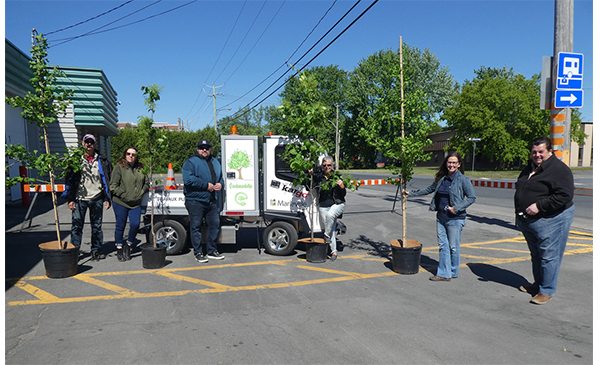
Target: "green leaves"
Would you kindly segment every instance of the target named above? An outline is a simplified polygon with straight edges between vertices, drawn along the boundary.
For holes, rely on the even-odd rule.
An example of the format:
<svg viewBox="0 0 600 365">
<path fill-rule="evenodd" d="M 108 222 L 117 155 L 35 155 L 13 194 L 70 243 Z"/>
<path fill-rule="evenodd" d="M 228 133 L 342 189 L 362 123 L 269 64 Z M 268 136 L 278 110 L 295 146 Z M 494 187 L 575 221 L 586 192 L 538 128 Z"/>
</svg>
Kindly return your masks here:
<svg viewBox="0 0 600 365">
<path fill-rule="evenodd" d="M 536 137 L 549 134 L 549 111 L 539 109 L 539 76 L 535 75 L 528 79 L 512 70 L 505 67 L 501 69 L 483 67 L 476 71 L 476 77 L 470 81 L 466 81 L 462 88 L 462 93 L 456 97 L 456 105 L 447 109 L 443 118 L 447 120 L 448 127 L 457 131 L 456 135 L 451 141 L 451 146 L 462 154 L 472 152 L 473 145 L 469 138 L 480 138 L 481 142 L 477 143 L 478 152 L 484 155 L 488 159 L 497 161 L 497 168 L 508 168 L 517 160 L 525 161 L 529 159 L 528 143 Z"/>
<path fill-rule="evenodd" d="M 51 174 L 55 180 L 64 178 L 67 168 L 70 167 L 75 171 L 79 171 L 81 167 L 81 157 L 83 154 L 83 146 L 66 148 L 63 154 L 56 153 L 52 154 L 40 153 L 36 150 L 29 152 L 24 145 L 19 144 L 17 145 L 5 145 L 5 155 L 12 160 L 17 161 L 24 167 L 38 171 L 38 173 Z M 22 178 L 17 176 L 5 179 L 5 187 L 8 188 L 21 182 L 32 183 L 41 182 L 47 184 L 51 182 L 41 178 L 35 177 Z M 6 176 L 8 176 L 8 169 L 16 162 L 12 162 L 5 165 Z"/>
</svg>

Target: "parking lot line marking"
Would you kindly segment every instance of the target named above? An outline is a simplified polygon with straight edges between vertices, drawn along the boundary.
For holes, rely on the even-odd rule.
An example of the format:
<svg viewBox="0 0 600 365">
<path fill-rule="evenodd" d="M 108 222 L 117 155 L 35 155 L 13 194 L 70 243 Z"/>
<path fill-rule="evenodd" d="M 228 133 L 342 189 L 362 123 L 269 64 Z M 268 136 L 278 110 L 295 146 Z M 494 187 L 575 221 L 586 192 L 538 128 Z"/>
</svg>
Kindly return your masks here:
<svg viewBox="0 0 600 365">
<path fill-rule="evenodd" d="M 334 274 L 338 275 L 355 277 L 360 278 L 364 277 L 364 274 L 342 271 L 338 270 L 334 270 L 323 268 L 308 266 L 302 265 L 298 265 L 297 268 L 321 272 Z"/>
<path fill-rule="evenodd" d="M 198 284 L 218 289 L 229 290 L 233 289 L 233 287 L 228 286 L 204 280 L 193 278 L 187 276 L 175 274 L 175 273 L 167 271 L 158 271 L 154 274 L 163 276 L 173 280 L 184 281 L 196 284 Z"/>
<path fill-rule="evenodd" d="M 124 288 L 96 279 L 91 276 L 94 274 L 81 274 L 73 277 L 79 280 L 105 289 L 111 291 L 118 293 L 125 297 L 130 297 L 139 294 L 138 292 L 132 291 L 128 289 Z"/>
<path fill-rule="evenodd" d="M 240 291 L 294 287 L 307 285 L 401 275 L 393 271 L 388 271 L 370 274 L 365 274 L 304 265 L 305 260 L 297 258 L 290 259 L 243 263 L 177 268 L 95 273 L 84 273 L 74 276 L 75 279 L 115 292 L 115 295 L 107 295 L 59 298 L 29 283 L 35 280 L 48 280 L 47 276 L 36 276 L 20 278 L 4 279 L 8 283 L 13 283 L 15 287 L 20 288 L 38 299 L 32 300 L 15 301 L 7 303 L 8 306 L 40 304 L 49 304 L 82 302 L 96 300 L 105 300 L 178 296 L 194 293 L 204 294 L 231 291 Z M 264 265 L 273 265 L 286 266 L 291 264 L 293 268 L 337 275 L 336 277 L 322 278 L 292 282 L 248 285 L 236 287 L 193 278 L 178 274 L 178 272 L 186 272 L 192 270 L 207 270 Z M 133 274 L 143 274 L 160 275 L 169 279 L 189 282 L 204 285 L 209 287 L 192 290 L 169 291 L 148 293 L 141 293 L 108 283 L 97 278 L 107 276 L 121 276 Z M 461 256 L 467 259 L 476 260 L 478 262 L 462 263 L 460 267 L 466 267 L 471 264 L 482 264 L 495 265 L 526 261 L 531 259 L 528 251 L 486 246 L 496 243 L 512 243 L 525 244 L 525 239 L 521 236 L 515 238 L 492 241 L 468 243 L 461 246 L 467 249 L 491 250 L 529 254 L 510 258 L 496 258 L 462 253 Z M 593 235 L 581 232 L 570 231 L 569 241 L 580 241 L 567 243 L 570 249 L 565 250 L 565 255 L 573 255 L 593 252 L 593 243 L 588 244 L 580 242 L 593 240 Z M 351 259 L 382 262 L 389 262 L 392 255 L 378 256 L 371 254 L 358 254 L 339 257 L 341 261 Z M 420 273 L 432 271 L 436 265 L 426 265 L 419 268 Z M 438 252 L 437 246 L 423 248 L 423 252 Z"/>
<path fill-rule="evenodd" d="M 42 301 L 49 301 L 58 300 L 59 298 L 45 291 L 25 282 L 21 280 L 17 280 L 19 281 L 14 282 L 14 285 L 22 289 L 28 293 L 36 297 Z"/>
</svg>

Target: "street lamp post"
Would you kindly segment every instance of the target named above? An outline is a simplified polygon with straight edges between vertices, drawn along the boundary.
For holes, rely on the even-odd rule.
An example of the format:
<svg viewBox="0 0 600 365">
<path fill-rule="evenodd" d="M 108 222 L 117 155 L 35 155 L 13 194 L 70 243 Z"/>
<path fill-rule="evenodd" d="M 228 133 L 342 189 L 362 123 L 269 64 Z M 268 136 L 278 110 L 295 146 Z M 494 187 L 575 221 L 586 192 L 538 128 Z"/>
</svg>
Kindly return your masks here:
<svg viewBox="0 0 600 365">
<path fill-rule="evenodd" d="M 472 178 L 474 175 L 474 165 L 475 159 L 476 143 L 482 140 L 479 138 L 468 138 L 470 139 L 468 140 L 473 142 L 473 146 L 472 163 Z"/>
</svg>

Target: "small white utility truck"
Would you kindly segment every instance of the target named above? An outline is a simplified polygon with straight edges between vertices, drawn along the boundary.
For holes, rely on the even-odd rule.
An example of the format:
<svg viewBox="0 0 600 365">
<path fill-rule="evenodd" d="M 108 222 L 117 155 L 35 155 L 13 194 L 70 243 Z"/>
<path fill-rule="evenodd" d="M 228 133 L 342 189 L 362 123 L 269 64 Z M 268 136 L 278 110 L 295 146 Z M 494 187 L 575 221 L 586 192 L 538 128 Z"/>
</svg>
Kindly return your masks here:
<svg viewBox="0 0 600 365">
<path fill-rule="evenodd" d="M 291 136 L 263 136 L 262 151 L 259 151 L 259 136 L 221 135 L 221 163 L 225 185 L 223 194 L 219 194 L 222 208 L 220 215 L 221 227 L 218 244 L 236 244 L 238 235 L 244 227 L 258 230 L 263 226 L 262 244 L 267 252 L 274 255 L 287 255 L 293 252 L 302 233 L 310 233 L 311 226 L 314 232 L 321 232 L 318 210 L 318 195 L 314 192 L 311 210 L 311 196 L 303 186 L 294 186 L 295 174 L 281 157 L 288 143 L 299 143 Z M 154 190 L 154 229 L 158 241 L 166 242 L 168 255 L 178 254 L 189 245 L 189 216 L 184 204 L 185 199 L 182 185 L 170 190 L 158 187 Z M 151 238 L 149 226 L 151 209 L 150 194 L 146 194 L 142 203 L 142 212 L 149 242 Z M 345 233 L 345 226 L 339 221 L 336 228 L 338 233 Z M 206 238 L 206 229 L 202 229 L 203 242 Z M 312 226 L 308 223 L 312 217 Z M 247 230 L 245 234 L 253 234 Z"/>
</svg>

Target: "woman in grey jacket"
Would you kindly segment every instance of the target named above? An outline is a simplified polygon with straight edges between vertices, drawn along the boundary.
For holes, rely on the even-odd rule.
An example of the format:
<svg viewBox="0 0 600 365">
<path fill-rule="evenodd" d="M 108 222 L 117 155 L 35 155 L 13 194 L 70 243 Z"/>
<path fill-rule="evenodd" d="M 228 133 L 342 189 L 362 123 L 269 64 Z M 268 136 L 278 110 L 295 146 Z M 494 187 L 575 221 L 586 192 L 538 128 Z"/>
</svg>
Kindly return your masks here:
<svg viewBox="0 0 600 365">
<path fill-rule="evenodd" d="M 431 277 L 430 281 L 449 281 L 453 278 L 457 278 L 459 273 L 460 259 L 460 247 L 461 233 L 466 221 L 466 209 L 475 202 L 476 198 L 470 179 L 464 175 L 463 160 L 457 152 L 450 152 L 435 175 L 434 182 L 426 188 L 404 193 L 408 196 L 419 196 L 434 193 L 429 210 L 437 212 L 437 230 L 439 249 L 439 263 L 436 275 Z"/>
<path fill-rule="evenodd" d="M 131 259 L 131 252 L 134 239 L 137 234 L 139 228 L 141 215 L 141 204 L 143 195 L 149 191 L 149 180 L 148 176 L 142 173 L 142 165 L 138 160 L 137 151 L 134 147 L 130 147 L 125 150 L 120 158 L 115 165 L 110 182 L 110 189 L 113 195 L 113 209 L 115 213 L 116 222 L 115 227 L 115 243 L 117 250 L 117 257 L 119 261 L 126 261 Z M 123 246 L 123 236 L 128 217 L 130 227 L 127 239 L 127 243 Z"/>
</svg>

